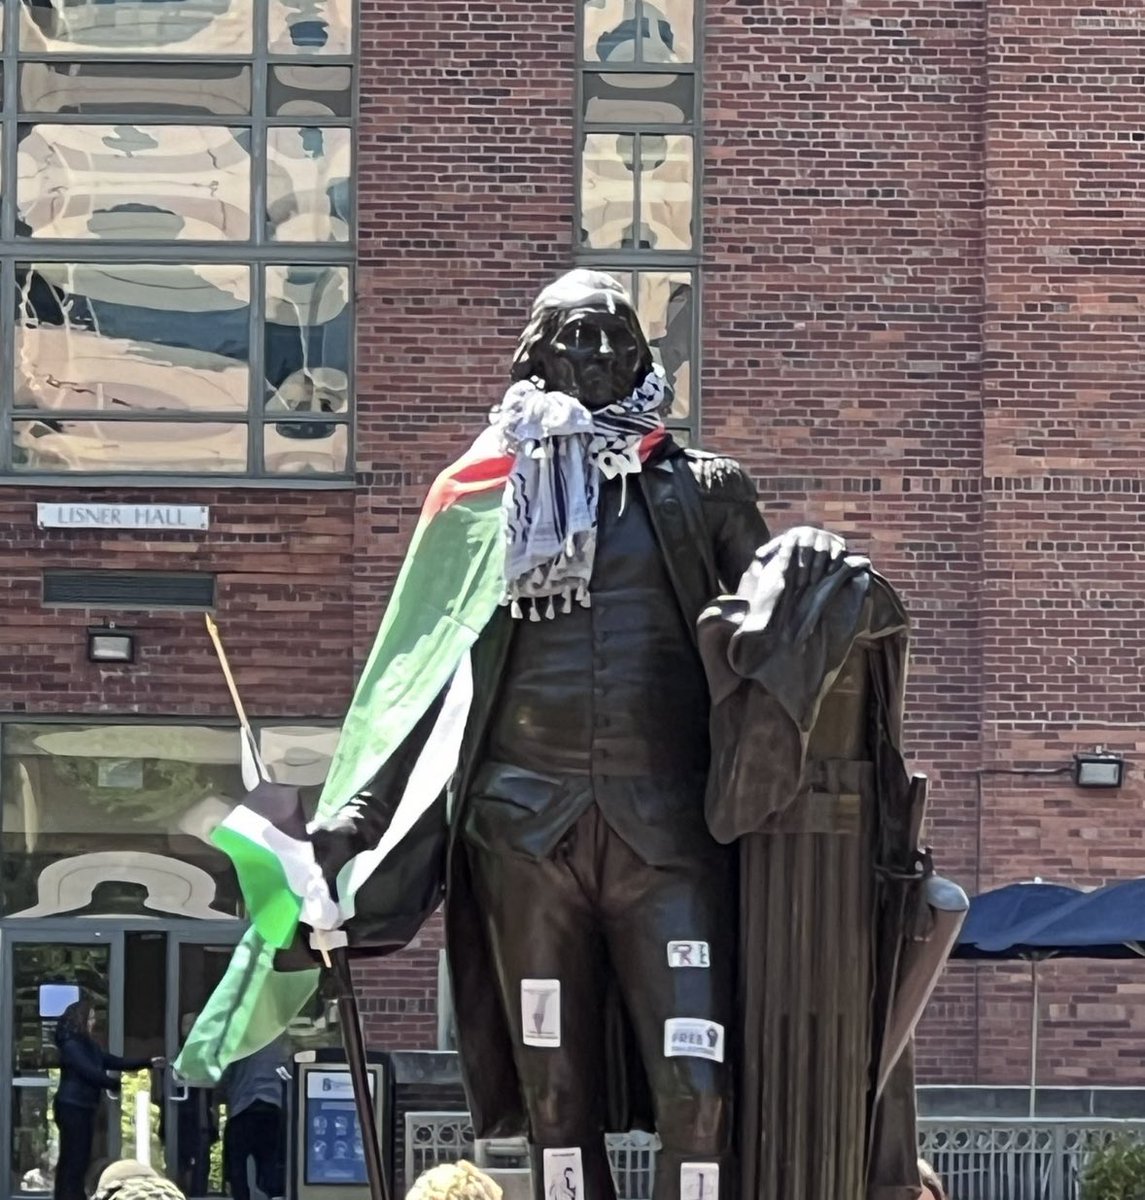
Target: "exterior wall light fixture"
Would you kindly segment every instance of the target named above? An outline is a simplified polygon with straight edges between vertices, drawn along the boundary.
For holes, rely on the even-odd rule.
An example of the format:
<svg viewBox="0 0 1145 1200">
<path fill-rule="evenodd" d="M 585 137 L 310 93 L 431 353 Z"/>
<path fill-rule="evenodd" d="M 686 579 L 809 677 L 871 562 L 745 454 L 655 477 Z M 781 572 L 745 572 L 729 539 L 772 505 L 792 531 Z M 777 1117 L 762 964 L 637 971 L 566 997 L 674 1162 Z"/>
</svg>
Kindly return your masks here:
<svg viewBox="0 0 1145 1200">
<path fill-rule="evenodd" d="M 1119 788 L 1123 784 L 1125 765 L 1124 757 L 1120 754 L 1107 752 L 1100 746 L 1094 752 L 1075 753 L 1074 758 L 1074 783 L 1081 788 Z"/>
<path fill-rule="evenodd" d="M 102 627 L 89 628 L 87 632 L 87 650 L 89 662 L 102 663 L 131 664 L 135 659 L 135 637 L 133 632 L 116 629 L 114 622 Z"/>
</svg>

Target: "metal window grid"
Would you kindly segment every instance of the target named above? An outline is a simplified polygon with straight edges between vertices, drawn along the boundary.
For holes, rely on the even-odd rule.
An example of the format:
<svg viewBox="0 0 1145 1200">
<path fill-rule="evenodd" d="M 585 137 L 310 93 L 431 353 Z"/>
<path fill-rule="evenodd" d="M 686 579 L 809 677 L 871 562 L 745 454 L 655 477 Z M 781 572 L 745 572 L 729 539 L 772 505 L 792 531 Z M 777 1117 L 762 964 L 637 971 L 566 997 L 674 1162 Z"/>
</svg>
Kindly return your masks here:
<svg viewBox="0 0 1145 1200">
<path fill-rule="evenodd" d="M 271 54 L 268 47 L 269 0 L 251 0 L 252 49 L 250 54 L 150 54 L 133 52 L 20 53 L 19 38 L 23 0 L 6 0 L 1 59 L 3 70 L 2 108 L 0 112 L 0 475 L 0 484 L 27 487 L 45 483 L 54 486 L 259 486 L 279 488 L 344 488 L 352 483 L 355 458 L 354 395 L 354 270 L 357 235 L 356 156 L 351 161 L 349 240 L 343 243 L 274 242 L 267 237 L 265 214 L 268 128 L 349 128 L 355 148 L 359 116 L 359 16 L 357 2 L 351 3 L 352 52 L 348 54 Z M 76 412 L 15 409 L 13 389 L 17 263 L 241 265 L 250 269 L 248 401 L 245 419 L 234 414 L 170 411 L 164 413 L 84 411 L 81 419 L 108 422 L 132 420 L 158 424 L 247 424 L 247 468 L 244 473 L 110 472 L 38 473 L 13 470 L 13 426 L 15 419 L 76 419 Z M 36 123 L 90 125 L 108 124 L 240 128 L 250 129 L 251 237 L 246 242 L 65 240 L 16 237 L 17 127 Z M 335 265 L 347 269 L 350 316 L 347 411 L 338 413 L 264 413 L 265 359 L 265 271 L 272 266 L 300 267 Z M 196 114 L 195 118 L 170 114 L 69 114 L 22 112 L 19 105 L 19 65 L 38 62 L 122 65 L 127 73 L 134 66 L 248 64 L 251 68 L 251 112 L 245 115 Z M 323 116 L 273 117 L 267 114 L 267 92 L 271 67 L 346 67 L 351 69 L 350 117 Z M 347 428 L 346 468 L 335 474 L 295 476 L 269 473 L 262 464 L 265 425 L 320 424 Z"/>
<path fill-rule="evenodd" d="M 644 62 L 643 57 L 643 35 L 645 11 L 655 0 L 634 0 L 634 62 L 602 62 L 586 59 L 584 51 L 586 0 L 575 0 L 576 73 L 575 108 L 573 256 L 577 265 L 622 273 L 637 271 L 689 272 L 691 276 L 691 309 L 690 336 L 691 390 L 688 417 L 667 422 L 687 444 L 698 445 L 701 420 L 700 390 L 702 309 L 701 268 L 702 246 L 702 108 L 703 0 L 692 0 L 693 42 L 692 62 L 684 63 Z M 641 202 L 640 134 L 689 134 L 692 138 L 692 245 L 690 251 L 622 250 L 592 250 L 581 246 L 583 149 L 586 134 L 595 132 L 634 133 L 634 176 L 633 215 L 639 229 Z M 688 121 L 681 124 L 590 122 L 584 118 L 585 78 L 591 74 L 671 74 L 692 76 L 693 110 Z"/>
</svg>

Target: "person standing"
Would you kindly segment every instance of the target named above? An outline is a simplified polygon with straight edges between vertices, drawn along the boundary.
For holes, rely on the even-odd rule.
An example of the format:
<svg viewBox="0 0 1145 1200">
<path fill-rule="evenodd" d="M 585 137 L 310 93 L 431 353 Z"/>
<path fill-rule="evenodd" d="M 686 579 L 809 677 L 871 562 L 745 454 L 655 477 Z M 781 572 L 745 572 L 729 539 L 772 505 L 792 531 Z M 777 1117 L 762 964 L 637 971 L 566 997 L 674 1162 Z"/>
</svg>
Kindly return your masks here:
<svg viewBox="0 0 1145 1200">
<path fill-rule="evenodd" d="M 231 1196 L 236 1200 L 250 1200 L 251 1193 L 248 1178 L 248 1163 L 253 1158 L 255 1165 L 255 1180 L 259 1190 L 272 1199 L 283 1196 L 285 1181 L 284 1158 L 284 1084 L 289 1078 L 289 1054 L 285 1038 L 279 1038 L 261 1050 L 232 1064 L 224 1072 L 220 1085 L 226 1099 L 227 1117 L 223 1135 L 224 1169 Z"/>
<path fill-rule="evenodd" d="M 95 1014 L 88 999 L 82 998 L 66 1008 L 56 1025 L 55 1038 L 59 1056 L 60 1080 L 54 1103 L 54 1118 L 59 1132 L 59 1150 L 54 1187 L 54 1200 L 85 1200 L 84 1180 L 90 1160 L 101 1090 L 118 1093 L 121 1081 L 107 1072 L 131 1071 L 165 1065 L 162 1058 L 123 1058 L 104 1051 L 93 1037 Z"/>
</svg>

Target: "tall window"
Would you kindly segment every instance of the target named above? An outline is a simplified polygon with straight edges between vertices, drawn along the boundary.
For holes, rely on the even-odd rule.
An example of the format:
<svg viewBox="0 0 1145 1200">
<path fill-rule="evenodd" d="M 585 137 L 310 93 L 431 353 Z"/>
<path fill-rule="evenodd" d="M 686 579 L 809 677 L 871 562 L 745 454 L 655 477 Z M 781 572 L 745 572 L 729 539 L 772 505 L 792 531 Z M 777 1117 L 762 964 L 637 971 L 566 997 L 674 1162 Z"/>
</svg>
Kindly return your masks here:
<svg viewBox="0 0 1145 1200">
<path fill-rule="evenodd" d="M 698 95 L 697 0 L 578 0 L 579 8 L 577 261 L 610 271 L 630 288 L 656 355 L 673 385 L 674 401 L 669 423 L 678 429 L 684 441 L 696 435 L 696 347 L 698 340 L 697 271 L 700 249 L 697 140 Z"/>
<path fill-rule="evenodd" d="M 37 476 L 344 477 L 351 469 L 352 215 L 353 0 L 3 0 L 3 146 L 0 168 L 0 475 L 22 479 Z"/>
</svg>

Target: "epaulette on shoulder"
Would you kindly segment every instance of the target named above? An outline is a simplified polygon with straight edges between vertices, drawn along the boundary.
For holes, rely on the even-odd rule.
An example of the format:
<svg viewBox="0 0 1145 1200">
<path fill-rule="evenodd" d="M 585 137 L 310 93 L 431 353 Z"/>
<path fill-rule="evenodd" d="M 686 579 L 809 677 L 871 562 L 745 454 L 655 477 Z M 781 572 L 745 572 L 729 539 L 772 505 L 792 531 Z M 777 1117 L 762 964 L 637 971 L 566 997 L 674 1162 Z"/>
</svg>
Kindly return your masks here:
<svg viewBox="0 0 1145 1200">
<path fill-rule="evenodd" d="M 753 502 L 757 499 L 757 491 L 749 476 L 735 459 L 687 447 L 684 453 L 689 466 L 703 494 L 712 498 L 734 502 L 744 501 Z"/>
</svg>

